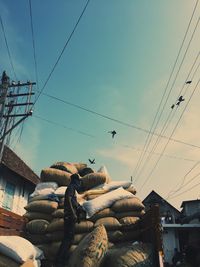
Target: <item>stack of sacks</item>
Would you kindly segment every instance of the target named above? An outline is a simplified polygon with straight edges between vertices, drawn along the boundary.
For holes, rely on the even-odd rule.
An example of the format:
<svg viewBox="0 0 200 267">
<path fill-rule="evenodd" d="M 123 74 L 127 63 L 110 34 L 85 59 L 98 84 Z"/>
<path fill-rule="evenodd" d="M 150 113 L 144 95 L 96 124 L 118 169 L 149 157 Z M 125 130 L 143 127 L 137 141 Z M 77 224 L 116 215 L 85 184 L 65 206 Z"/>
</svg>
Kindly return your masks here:
<svg viewBox="0 0 200 267">
<path fill-rule="evenodd" d="M 135 241 L 136 233 L 129 234 L 124 226 L 135 223 L 144 213 L 144 207 L 140 200 L 135 196 L 136 191 L 131 182 L 117 181 L 111 181 L 111 178 L 104 165 L 96 172 L 83 163 L 77 163 L 57 162 L 50 167 L 41 171 L 41 182 L 34 191 L 26 208 L 27 212 L 25 215 L 29 220 L 27 227 L 28 236 L 29 240 L 35 244 L 44 251 L 46 258 L 50 260 L 54 260 L 63 237 L 64 217 L 64 196 L 66 189 L 70 182 L 70 175 L 77 172 L 81 177 L 85 191 L 81 194 L 77 194 L 78 202 L 82 205 L 87 214 L 87 219 L 80 222 L 80 224 L 76 224 L 75 231 L 75 236 L 71 251 L 75 249 L 82 239 L 96 227 L 102 224 L 104 225 L 108 234 L 109 244 L 123 242 L 127 240 Z M 51 190 L 47 191 L 47 186 L 52 186 Z"/>
<path fill-rule="evenodd" d="M 41 265 L 41 261 L 44 257 L 43 253 L 40 249 L 33 245 L 27 240 L 21 237 L 17 236 L 0 236 L 0 266 L 3 267 L 18 267 L 28 261 L 31 264 L 28 266 L 38 267 L 42 266 Z"/>
</svg>

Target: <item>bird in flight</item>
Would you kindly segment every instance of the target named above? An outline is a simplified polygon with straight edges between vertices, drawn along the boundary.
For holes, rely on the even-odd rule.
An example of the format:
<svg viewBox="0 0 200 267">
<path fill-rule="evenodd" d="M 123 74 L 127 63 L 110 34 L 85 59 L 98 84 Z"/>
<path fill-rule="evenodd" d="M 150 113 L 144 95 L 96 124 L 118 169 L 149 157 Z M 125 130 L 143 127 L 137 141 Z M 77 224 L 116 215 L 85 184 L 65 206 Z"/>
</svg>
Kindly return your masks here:
<svg viewBox="0 0 200 267">
<path fill-rule="evenodd" d="M 95 164 L 95 159 L 91 160 L 92 159 L 88 159 L 91 164 Z"/>
<path fill-rule="evenodd" d="M 175 105 L 174 103 L 171 107 L 172 110 L 175 106 Z"/>
<path fill-rule="evenodd" d="M 186 100 L 182 97 L 184 96 L 180 96 L 176 105 L 178 105 L 179 106 L 181 102 L 185 101 Z"/>
<path fill-rule="evenodd" d="M 190 80 L 185 82 L 187 83 L 185 84 L 191 84 L 193 82 Z"/>
<path fill-rule="evenodd" d="M 114 130 L 112 131 L 107 132 L 112 134 L 112 138 L 114 138 L 114 136 L 118 133 Z"/>
</svg>

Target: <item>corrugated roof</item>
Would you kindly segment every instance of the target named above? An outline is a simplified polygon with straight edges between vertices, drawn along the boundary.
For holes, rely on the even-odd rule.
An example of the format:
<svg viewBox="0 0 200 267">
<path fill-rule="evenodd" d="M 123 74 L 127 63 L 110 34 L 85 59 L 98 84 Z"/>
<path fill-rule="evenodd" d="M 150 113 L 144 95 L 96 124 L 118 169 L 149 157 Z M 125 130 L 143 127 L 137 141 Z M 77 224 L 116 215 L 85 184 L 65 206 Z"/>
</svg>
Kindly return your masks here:
<svg viewBox="0 0 200 267">
<path fill-rule="evenodd" d="M 40 178 L 35 174 L 31 168 L 25 164 L 23 160 L 18 157 L 11 149 L 6 146 L 4 147 L 4 151 L 2 159 L 2 165 L 6 166 L 8 168 L 12 171 L 19 175 L 23 178 L 29 181 L 34 184 L 38 184 L 36 183 L 40 182 Z"/>
</svg>

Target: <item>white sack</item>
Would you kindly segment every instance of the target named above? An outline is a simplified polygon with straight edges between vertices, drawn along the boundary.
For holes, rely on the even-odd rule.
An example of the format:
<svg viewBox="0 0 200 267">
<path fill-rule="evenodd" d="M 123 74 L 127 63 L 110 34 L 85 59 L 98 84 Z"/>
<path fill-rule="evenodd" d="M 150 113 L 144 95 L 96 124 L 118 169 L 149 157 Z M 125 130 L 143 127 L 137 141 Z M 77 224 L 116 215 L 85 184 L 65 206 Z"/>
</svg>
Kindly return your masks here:
<svg viewBox="0 0 200 267">
<path fill-rule="evenodd" d="M 103 189 L 110 191 L 116 189 L 120 187 L 123 187 L 125 189 L 129 188 L 132 184 L 132 182 L 126 181 L 112 181 L 106 184 L 104 184 Z"/>
<path fill-rule="evenodd" d="M 49 188 L 51 188 L 55 190 L 58 188 L 58 184 L 55 182 L 40 182 L 42 183 L 38 183 L 36 186 L 35 190 L 39 190 Z"/>
<path fill-rule="evenodd" d="M 17 236 L 0 236 L 0 253 L 16 261 L 17 262 L 22 263 L 28 260 L 29 259 L 42 259 L 44 256 L 42 251 L 38 248 L 32 244 L 27 240 L 21 237 Z"/>
<path fill-rule="evenodd" d="M 130 198 L 133 197 L 132 193 L 128 192 L 121 187 L 120 188 L 104 194 L 94 199 L 87 201 L 86 200 L 83 204 L 83 208 L 85 209 L 87 218 L 89 218 L 93 216 L 94 214 L 103 209 L 110 207 L 115 201 L 126 198 Z"/>
<path fill-rule="evenodd" d="M 64 196 L 65 194 L 65 192 L 67 188 L 67 186 L 60 186 L 62 187 L 58 187 L 55 191 L 54 194 L 55 194 L 59 196 Z"/>
</svg>

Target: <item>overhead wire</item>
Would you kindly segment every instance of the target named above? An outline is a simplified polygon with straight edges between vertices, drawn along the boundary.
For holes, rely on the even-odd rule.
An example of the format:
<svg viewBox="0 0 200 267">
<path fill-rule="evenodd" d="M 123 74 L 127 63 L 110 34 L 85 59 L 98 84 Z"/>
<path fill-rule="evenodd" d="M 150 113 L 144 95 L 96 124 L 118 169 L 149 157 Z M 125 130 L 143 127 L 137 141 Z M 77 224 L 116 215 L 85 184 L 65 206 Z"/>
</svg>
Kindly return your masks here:
<svg viewBox="0 0 200 267">
<path fill-rule="evenodd" d="M 198 4 L 199 0 L 197 0 L 195 5 L 191 16 L 183 39 L 181 45 L 179 49 L 178 54 L 175 61 L 173 66 L 168 80 L 162 96 L 154 118 L 150 129 L 150 132 L 154 132 L 155 131 L 159 121 L 163 112 L 163 110 L 162 109 L 161 114 L 159 117 L 155 126 L 154 125 L 155 122 L 161 107 L 166 93 L 167 93 L 167 89 L 168 87 L 173 74 L 179 57 L 185 41 L 194 15 Z M 140 166 L 142 161 L 151 141 L 153 135 L 152 134 L 150 138 L 150 133 L 149 133 L 146 139 L 143 147 L 143 151 L 140 156 L 135 167 L 133 172 L 133 176 L 135 176 Z M 170 90 L 170 92 L 167 99 L 168 99 L 171 92 Z M 166 102 L 165 101 L 164 108 L 166 104 Z"/>
<path fill-rule="evenodd" d="M 191 179 L 185 184 L 184 185 L 187 176 L 192 172 L 192 170 L 196 168 L 200 163 L 200 161 L 197 161 L 187 173 L 183 176 L 180 186 L 179 185 L 178 189 L 174 190 L 172 190 L 167 194 L 166 199 L 168 199 L 179 191 L 187 185 L 197 177 L 195 176 Z"/>
<path fill-rule="evenodd" d="M 200 82 L 200 79 L 199 79 L 191 94 L 189 99 L 182 112 L 181 115 L 178 120 L 170 136 L 170 138 L 172 137 L 176 130 L 182 118 L 185 111 L 188 106 L 188 105 L 190 102 Z M 156 163 L 153 167 L 149 174 L 140 188 L 144 188 L 145 185 L 148 181 L 155 170 L 162 157 L 162 156 L 166 149 L 170 141 L 170 139 L 168 139 L 168 140 L 161 153 L 161 154 L 158 159 Z"/>
<path fill-rule="evenodd" d="M 153 146 L 152 147 L 150 152 L 148 156 L 147 157 L 145 162 L 141 168 L 141 169 L 138 173 L 136 178 L 135 181 L 137 181 L 137 179 L 144 171 L 150 160 L 152 155 L 150 154 L 153 153 L 155 151 L 159 144 L 161 140 L 161 139 L 160 136 L 162 135 L 164 135 L 171 122 L 175 115 L 177 110 L 178 110 L 178 106 L 176 104 L 176 109 L 174 109 L 170 111 L 168 116 L 160 132 L 160 134 L 157 138 Z M 195 59 L 193 64 L 192 65 L 186 79 L 186 82 L 190 76 L 195 65 L 199 57 L 200 53 L 199 51 Z M 193 80 L 200 65 L 200 63 L 199 63 L 196 68 L 191 78 L 191 80 Z M 182 92 L 186 84 L 185 80 L 183 84 L 183 85 L 178 95 L 178 96 L 182 95 Z M 186 92 L 186 91 L 190 85 L 188 85 L 183 95 L 184 96 Z"/>
<path fill-rule="evenodd" d="M 173 199 L 178 197 L 179 196 L 184 194 L 190 191 L 194 188 L 200 185 L 200 182 L 196 184 L 184 191 L 174 196 L 173 196 L 170 198 L 168 199 Z M 198 173 L 198 177 L 200 174 L 200 173 Z M 196 176 L 197 178 L 197 175 Z"/>
<path fill-rule="evenodd" d="M 90 109 L 84 107 L 66 100 L 62 99 L 52 95 L 45 93 L 43 93 L 41 94 L 50 98 L 60 102 L 64 104 L 72 106 L 79 109 L 83 110 L 92 114 L 103 118 L 108 120 L 113 121 L 121 125 L 131 128 L 147 133 L 151 132 L 147 129 L 137 126 L 133 124 L 128 123 L 112 117 L 108 115 L 103 114 Z M 171 141 L 192 147 L 196 148 L 200 148 L 198 145 L 185 142 L 184 141 L 172 138 L 171 137 Z M 168 140 L 169 137 L 162 135 L 161 136 L 161 137 Z M 154 132 L 153 135 L 158 136 L 159 136 L 159 134 Z"/>
<path fill-rule="evenodd" d="M 93 135 L 76 129 L 69 127 L 65 126 L 67 125 L 61 124 L 52 120 L 47 119 L 43 117 L 37 115 L 33 115 L 33 117 L 34 117 L 41 120 L 45 121 L 53 125 L 61 127 L 66 129 L 69 130 L 76 131 L 74 132 L 80 133 L 87 136 L 95 138 L 97 137 Z M 180 160 L 188 161 L 192 162 L 196 162 L 197 161 L 192 159 L 179 157 L 172 155 L 164 154 L 164 156 L 170 158 Z M 129 145 L 119 144 L 120 146 L 131 149 L 138 151 L 141 151 L 141 149 L 130 146 Z M 159 153 L 155 153 L 153 154 L 160 155 Z"/>
<path fill-rule="evenodd" d="M 62 127 L 71 131 L 77 132 L 78 133 L 89 137 L 94 138 L 95 136 L 85 132 L 69 127 L 66 126 L 57 122 L 55 122 L 51 120 L 41 117 L 37 115 L 33 115 L 31 116 L 47 122 L 51 124 L 55 124 L 54 125 Z"/>
<path fill-rule="evenodd" d="M 77 21 L 72 31 L 67 39 L 65 44 L 58 57 L 49 74 L 44 84 L 39 93 L 39 94 L 36 99 L 33 105 L 34 106 L 38 100 L 41 94 L 44 90 L 52 75 L 55 70 L 55 69 L 59 62 L 65 50 L 73 36 L 83 16 L 87 8 L 90 1 L 91 0 L 87 0 L 87 1 Z"/>
</svg>

